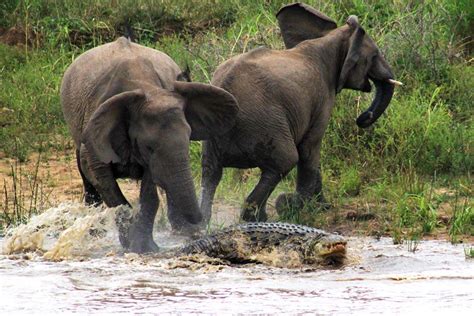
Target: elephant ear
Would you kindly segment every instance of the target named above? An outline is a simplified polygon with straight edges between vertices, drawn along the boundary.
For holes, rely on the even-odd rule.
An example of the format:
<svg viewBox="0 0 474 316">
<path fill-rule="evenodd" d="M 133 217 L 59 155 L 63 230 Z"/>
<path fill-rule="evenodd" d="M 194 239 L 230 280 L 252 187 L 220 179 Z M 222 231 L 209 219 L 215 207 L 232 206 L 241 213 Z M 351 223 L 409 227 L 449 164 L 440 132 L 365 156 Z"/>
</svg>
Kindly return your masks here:
<svg viewBox="0 0 474 316">
<path fill-rule="evenodd" d="M 363 28 L 359 26 L 358 20 L 356 16 L 350 16 L 347 21 L 347 23 L 353 31 L 349 41 L 349 46 L 347 54 L 343 65 L 341 71 L 338 82 L 337 93 L 339 93 L 344 87 L 348 79 L 349 75 L 359 61 L 360 57 L 361 57 L 363 41 L 365 36 L 365 32 Z"/>
<path fill-rule="evenodd" d="M 108 99 L 99 106 L 88 122 L 84 130 L 82 140 L 86 147 L 94 153 L 102 163 L 118 163 L 125 159 L 130 154 L 130 147 L 126 127 L 127 116 L 133 106 L 143 102 L 146 97 L 142 90 L 138 89 L 131 91 L 123 92 Z"/>
<path fill-rule="evenodd" d="M 309 39 L 313 39 L 321 37 L 337 27 L 337 24 L 330 18 L 308 5 L 300 3 L 295 3 L 282 7 L 276 15 L 279 24 L 284 42 L 287 49 L 294 47 L 301 42 Z"/>
<path fill-rule="evenodd" d="M 174 86 L 174 91 L 184 97 L 186 103 L 184 111 L 186 119 L 191 127 L 191 140 L 204 140 L 216 135 L 221 135 L 228 131 L 234 125 L 238 111 L 238 104 L 233 95 L 218 87 L 206 84 L 175 81 Z"/>
</svg>

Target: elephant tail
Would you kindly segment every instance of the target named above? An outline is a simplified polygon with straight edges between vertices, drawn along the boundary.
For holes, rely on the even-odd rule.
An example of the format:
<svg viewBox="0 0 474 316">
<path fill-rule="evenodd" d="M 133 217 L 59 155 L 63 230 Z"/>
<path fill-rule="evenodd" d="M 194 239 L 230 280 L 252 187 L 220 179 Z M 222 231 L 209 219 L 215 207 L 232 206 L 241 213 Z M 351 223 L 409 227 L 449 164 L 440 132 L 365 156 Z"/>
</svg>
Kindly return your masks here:
<svg viewBox="0 0 474 316">
<path fill-rule="evenodd" d="M 136 42 L 136 37 L 132 27 L 130 24 L 130 21 L 126 21 L 124 27 L 124 32 L 123 36 L 127 38 L 130 42 Z"/>
</svg>

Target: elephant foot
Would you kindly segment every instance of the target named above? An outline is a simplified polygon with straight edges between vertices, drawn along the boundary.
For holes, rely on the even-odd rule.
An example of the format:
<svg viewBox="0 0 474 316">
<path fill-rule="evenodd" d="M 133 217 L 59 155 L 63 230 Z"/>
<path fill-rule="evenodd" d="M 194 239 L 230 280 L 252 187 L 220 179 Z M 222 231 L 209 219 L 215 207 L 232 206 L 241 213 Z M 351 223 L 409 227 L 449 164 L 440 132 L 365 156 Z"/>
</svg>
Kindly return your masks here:
<svg viewBox="0 0 474 316">
<path fill-rule="evenodd" d="M 192 239 L 196 239 L 202 236 L 202 232 L 201 232 L 203 228 L 199 225 L 185 224 L 187 225 L 178 225 L 171 223 L 172 229 L 173 234 L 180 236 L 183 236 L 188 237 Z"/>
<path fill-rule="evenodd" d="M 277 213 L 280 217 L 289 215 L 294 213 L 299 212 L 303 209 L 304 205 L 304 200 L 299 194 L 295 193 L 284 193 L 279 195 L 275 202 L 275 206 Z"/>
<path fill-rule="evenodd" d="M 169 216 L 168 218 L 172 228 L 173 234 L 184 236 L 192 238 L 195 238 L 202 235 L 201 230 L 205 228 L 202 224 L 192 224 L 187 221 L 183 218 L 175 216 Z"/>
<path fill-rule="evenodd" d="M 314 202 L 313 202 L 317 207 L 318 205 L 318 209 L 323 210 L 323 211 L 331 209 L 333 206 L 331 203 L 327 202 L 327 201 L 322 193 L 320 193 L 320 194 L 315 197 L 317 198 L 313 198 Z"/>
<path fill-rule="evenodd" d="M 142 254 L 145 253 L 149 253 L 158 252 L 159 248 L 153 239 L 152 232 L 152 227 L 148 227 L 144 225 L 138 221 L 131 223 L 129 228 L 128 235 L 129 246 L 125 249 L 130 252 Z"/>
<path fill-rule="evenodd" d="M 268 218 L 266 212 L 267 211 L 263 208 L 259 209 L 255 206 L 253 205 L 247 205 L 243 207 L 243 208 L 240 215 L 240 219 L 246 222 L 266 222 Z"/>
<path fill-rule="evenodd" d="M 330 203 L 326 202 L 314 202 L 314 210 L 326 211 L 332 208 L 334 206 Z"/>
<path fill-rule="evenodd" d="M 119 240 L 121 244 L 124 249 L 128 249 L 130 246 L 130 241 L 129 232 L 131 227 L 132 221 L 132 211 L 129 207 L 121 205 L 117 209 L 116 214 L 115 221 L 118 231 L 119 236 Z"/>
<path fill-rule="evenodd" d="M 92 206 L 96 206 L 100 205 L 103 201 L 99 194 L 97 193 L 92 193 L 86 192 L 84 195 L 84 200 L 86 204 L 87 205 Z"/>
<path fill-rule="evenodd" d="M 320 193 L 320 194 L 313 198 L 308 200 L 308 205 L 310 208 L 309 210 L 313 212 L 322 211 L 326 211 L 332 208 L 333 206 L 331 203 L 327 202 L 327 201 L 322 193 Z"/>
<path fill-rule="evenodd" d="M 277 212 L 280 217 L 288 217 L 288 215 L 293 215 L 303 210 L 311 212 L 325 211 L 330 209 L 333 206 L 325 200 L 323 196 L 319 196 L 312 199 L 307 199 L 303 198 L 300 194 L 296 193 L 285 193 L 278 196 L 275 205 Z"/>
<path fill-rule="evenodd" d="M 148 253 L 155 253 L 159 251 L 159 247 L 157 245 L 153 240 L 152 237 L 142 236 L 139 237 L 131 240 L 129 249 L 127 250 L 130 252 L 141 254 Z"/>
<path fill-rule="evenodd" d="M 119 239 L 122 246 L 127 252 L 130 252 L 142 254 L 143 253 L 158 252 L 159 248 L 153 240 L 152 234 L 153 224 L 143 221 L 138 218 L 133 216 L 132 211 L 129 207 L 123 206 L 118 208 L 115 219 L 119 234 Z"/>
</svg>

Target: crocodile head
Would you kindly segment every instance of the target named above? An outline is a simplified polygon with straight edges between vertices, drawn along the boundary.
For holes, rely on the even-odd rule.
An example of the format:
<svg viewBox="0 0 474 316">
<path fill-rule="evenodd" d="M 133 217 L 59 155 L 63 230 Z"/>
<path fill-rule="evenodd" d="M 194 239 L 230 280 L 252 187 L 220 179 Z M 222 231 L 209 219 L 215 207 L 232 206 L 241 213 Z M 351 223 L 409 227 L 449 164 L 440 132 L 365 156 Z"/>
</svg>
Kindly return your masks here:
<svg viewBox="0 0 474 316">
<path fill-rule="evenodd" d="M 311 263 L 318 262 L 329 264 L 341 264 L 345 258 L 347 242 L 344 237 L 338 235 L 328 234 L 330 235 L 319 236 L 316 238 L 312 238 L 307 241 L 305 247 L 305 262 Z"/>
</svg>

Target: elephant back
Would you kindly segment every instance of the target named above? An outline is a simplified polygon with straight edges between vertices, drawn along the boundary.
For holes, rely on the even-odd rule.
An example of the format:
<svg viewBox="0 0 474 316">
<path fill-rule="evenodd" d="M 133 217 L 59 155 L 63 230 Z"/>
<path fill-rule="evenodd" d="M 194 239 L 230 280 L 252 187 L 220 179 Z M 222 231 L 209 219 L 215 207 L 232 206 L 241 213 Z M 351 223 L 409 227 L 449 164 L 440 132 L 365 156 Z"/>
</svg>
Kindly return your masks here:
<svg viewBox="0 0 474 316">
<path fill-rule="evenodd" d="M 108 74 L 120 63 L 127 60 L 135 58 L 142 58 L 148 60 L 152 66 L 154 71 L 159 75 L 161 83 L 165 88 L 172 89 L 172 84 L 181 72 L 179 66 L 166 54 L 156 50 L 134 43 L 123 37 L 115 41 L 99 46 L 88 51 L 79 56 L 68 68 L 63 77 L 61 85 L 61 101 L 63 113 L 77 147 L 79 148 L 82 131 L 88 121 L 99 105 L 99 100 L 108 84 Z"/>
</svg>

